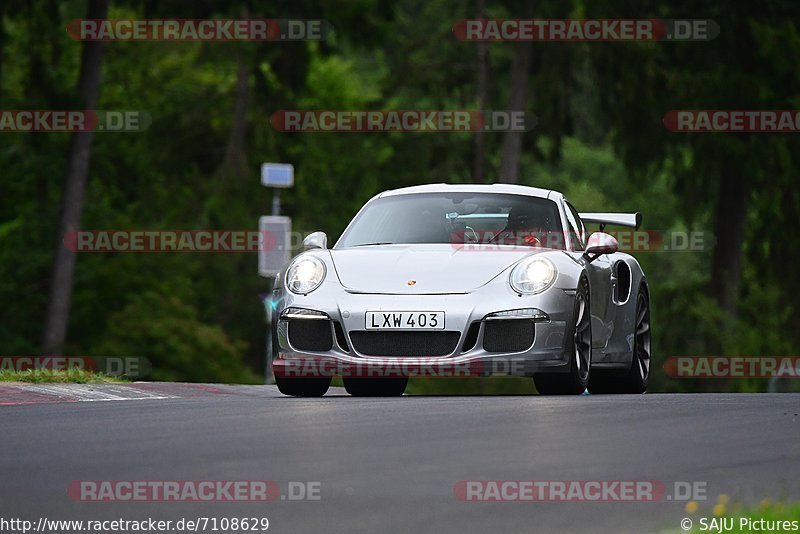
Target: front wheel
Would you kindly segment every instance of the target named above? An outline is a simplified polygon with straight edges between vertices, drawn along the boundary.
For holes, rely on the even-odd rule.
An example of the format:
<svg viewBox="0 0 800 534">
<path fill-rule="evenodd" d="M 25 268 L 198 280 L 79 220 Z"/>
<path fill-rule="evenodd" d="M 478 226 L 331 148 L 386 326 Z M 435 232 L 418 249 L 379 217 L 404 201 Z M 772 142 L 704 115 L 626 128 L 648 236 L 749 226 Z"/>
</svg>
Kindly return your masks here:
<svg viewBox="0 0 800 534">
<path fill-rule="evenodd" d="M 322 397 L 327 391 L 331 383 L 331 377 L 321 378 L 288 378 L 279 376 L 275 376 L 275 381 L 279 391 L 285 395 L 301 397 Z"/>
<path fill-rule="evenodd" d="M 644 286 L 639 289 L 636 303 L 634 335 L 634 344 L 630 368 L 626 372 L 602 371 L 595 370 L 589 385 L 589 391 L 593 394 L 640 394 L 646 391 L 649 377 L 651 358 L 651 338 L 649 296 Z"/>
<path fill-rule="evenodd" d="M 387 378 L 379 379 L 357 378 L 343 378 L 345 390 L 352 396 L 378 396 L 376 397 L 401 396 L 404 392 L 409 378 Z"/>
<path fill-rule="evenodd" d="M 533 378 L 537 391 L 543 395 L 574 395 L 583 393 L 586 389 L 589 382 L 591 359 L 591 346 L 592 342 L 590 305 L 588 283 L 585 279 L 581 279 L 575 294 L 575 305 L 572 322 L 567 335 L 569 340 L 568 344 L 569 370 L 565 373 L 536 373 Z"/>
</svg>

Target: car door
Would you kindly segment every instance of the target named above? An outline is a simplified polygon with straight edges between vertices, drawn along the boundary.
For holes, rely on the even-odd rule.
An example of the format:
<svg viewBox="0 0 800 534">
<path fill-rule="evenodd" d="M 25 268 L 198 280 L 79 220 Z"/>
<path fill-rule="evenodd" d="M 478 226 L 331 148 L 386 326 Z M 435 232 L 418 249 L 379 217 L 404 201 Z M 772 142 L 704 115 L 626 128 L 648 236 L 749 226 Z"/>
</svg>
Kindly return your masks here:
<svg viewBox="0 0 800 534">
<path fill-rule="evenodd" d="M 597 258 L 586 266 L 590 281 L 590 308 L 592 319 L 592 330 L 593 348 L 601 348 L 605 347 L 612 333 L 613 321 L 612 289 L 613 279 L 612 263 L 609 255 L 604 254 Z M 576 209 L 565 199 L 565 211 L 571 243 L 574 251 L 583 251 L 588 237 L 585 227 Z"/>
</svg>

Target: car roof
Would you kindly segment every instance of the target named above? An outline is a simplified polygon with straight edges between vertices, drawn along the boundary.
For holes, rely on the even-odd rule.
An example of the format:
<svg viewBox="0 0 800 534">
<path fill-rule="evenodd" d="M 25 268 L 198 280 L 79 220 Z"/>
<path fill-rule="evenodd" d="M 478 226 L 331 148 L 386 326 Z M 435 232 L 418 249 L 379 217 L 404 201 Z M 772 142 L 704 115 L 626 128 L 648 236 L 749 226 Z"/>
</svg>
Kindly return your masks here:
<svg viewBox="0 0 800 534">
<path fill-rule="evenodd" d="M 549 198 L 554 200 L 562 196 L 561 193 L 551 190 L 513 184 L 498 183 L 490 184 L 451 184 L 439 183 L 407 187 L 383 192 L 377 196 L 381 198 L 384 197 L 408 194 L 427 193 L 493 193 L 523 195 L 544 198 Z"/>
</svg>

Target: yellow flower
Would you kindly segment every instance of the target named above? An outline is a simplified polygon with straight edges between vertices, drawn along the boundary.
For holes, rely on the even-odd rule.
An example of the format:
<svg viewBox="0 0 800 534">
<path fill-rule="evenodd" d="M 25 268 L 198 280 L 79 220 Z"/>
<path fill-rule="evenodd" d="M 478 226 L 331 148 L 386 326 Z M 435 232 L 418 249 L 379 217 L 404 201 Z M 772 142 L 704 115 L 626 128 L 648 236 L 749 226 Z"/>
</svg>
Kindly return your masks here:
<svg viewBox="0 0 800 534">
<path fill-rule="evenodd" d="M 725 505 L 721 504 L 718 504 L 714 506 L 712 511 L 715 516 L 722 516 L 725 512 Z"/>
<path fill-rule="evenodd" d="M 686 513 L 692 514 L 697 512 L 698 508 L 698 504 L 696 501 L 692 500 L 693 501 L 688 501 L 685 506 L 685 509 Z"/>
</svg>

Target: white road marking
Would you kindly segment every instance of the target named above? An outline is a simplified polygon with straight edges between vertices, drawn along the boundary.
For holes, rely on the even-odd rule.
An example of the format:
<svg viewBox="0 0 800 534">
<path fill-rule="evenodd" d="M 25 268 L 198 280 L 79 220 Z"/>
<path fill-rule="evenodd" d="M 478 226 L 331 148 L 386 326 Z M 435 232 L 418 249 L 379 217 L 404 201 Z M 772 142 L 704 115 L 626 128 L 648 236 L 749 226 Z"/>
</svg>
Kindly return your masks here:
<svg viewBox="0 0 800 534">
<path fill-rule="evenodd" d="M 149 392 L 141 389 L 129 387 L 122 385 L 97 385 L 75 384 L 14 384 L 13 387 L 22 391 L 36 394 L 56 397 L 61 400 L 84 402 L 92 402 L 138 400 L 158 400 L 180 398 L 176 396 Z"/>
</svg>

